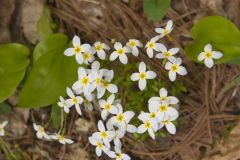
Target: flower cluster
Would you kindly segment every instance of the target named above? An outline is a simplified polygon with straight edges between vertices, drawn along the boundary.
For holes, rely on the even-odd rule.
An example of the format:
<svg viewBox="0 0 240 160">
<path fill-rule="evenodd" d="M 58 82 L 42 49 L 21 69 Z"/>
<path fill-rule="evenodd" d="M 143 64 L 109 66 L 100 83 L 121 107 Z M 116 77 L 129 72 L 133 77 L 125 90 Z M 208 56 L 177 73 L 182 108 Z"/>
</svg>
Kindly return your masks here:
<svg viewBox="0 0 240 160">
<path fill-rule="evenodd" d="M 8 123 L 8 121 L 2 121 L 4 122 L 0 123 L 0 136 L 5 136 L 5 130 L 4 129 L 5 127 Z"/>
<path fill-rule="evenodd" d="M 77 63 L 81 65 L 78 69 L 78 78 L 72 86 L 66 88 L 67 98 L 61 96 L 58 105 L 64 112 L 69 113 L 71 108 L 74 107 L 79 115 L 82 115 L 82 107 L 91 111 L 94 109 L 93 102 L 97 102 L 99 104 L 97 108 L 101 110 L 101 120 L 98 121 L 98 131 L 92 134 L 89 138 L 89 142 L 96 147 L 96 152 L 97 156 L 101 156 L 103 152 L 111 158 L 114 158 L 118 160 L 130 160 L 131 158 L 126 154 L 122 152 L 122 146 L 121 139 L 128 133 L 137 133 L 141 134 L 147 131 L 154 140 L 156 132 L 165 126 L 168 132 L 175 135 L 176 128 L 172 122 L 178 118 L 179 114 L 176 108 L 179 101 L 176 97 L 171 96 L 167 96 L 167 91 L 164 87 L 159 90 L 160 97 L 154 97 L 150 98 L 148 104 L 149 112 L 143 112 L 137 117 L 144 123 L 137 127 L 129 123 L 136 114 L 132 111 L 125 111 L 119 99 L 116 99 L 115 94 L 117 94 L 118 90 L 117 86 L 112 83 L 114 76 L 114 70 L 104 69 L 100 67 L 100 63 L 96 59 L 96 55 L 99 59 L 103 60 L 107 58 L 106 51 L 110 51 L 110 47 L 106 44 L 98 41 L 91 46 L 90 44 L 82 44 L 80 39 L 78 36 L 74 36 L 72 41 L 73 47 L 66 49 L 64 53 L 67 56 L 75 56 Z M 165 69 L 169 70 L 169 77 L 172 82 L 176 79 L 176 74 L 184 75 L 188 74 L 186 70 L 182 65 L 182 59 L 174 56 L 179 52 L 178 48 L 167 49 L 164 45 L 157 41 L 165 36 L 170 37 L 169 35 L 173 29 L 173 24 L 171 20 L 167 24 L 166 28 L 156 28 L 156 32 L 159 34 L 151 39 L 145 46 L 148 57 L 153 58 L 154 56 L 159 59 L 163 59 L 163 64 L 165 65 Z M 124 45 L 119 42 L 114 42 L 114 51 L 110 53 L 109 60 L 113 61 L 117 59 L 123 64 L 128 64 L 128 55 L 130 52 L 134 56 L 138 56 L 143 45 L 138 39 L 131 39 Z M 143 62 L 139 62 L 139 72 L 131 74 L 131 81 L 138 81 L 139 90 L 145 90 L 147 83 L 146 79 L 153 79 L 157 77 L 157 75 L 154 71 L 148 70 L 146 64 Z M 70 144 L 74 142 L 64 136 L 61 129 L 58 134 L 50 135 L 45 132 L 45 127 L 43 127 L 34 123 L 33 126 L 36 131 L 36 135 L 39 139 L 52 140 L 57 140 L 62 144 Z M 107 91 L 111 94 L 105 100 L 104 96 Z M 83 64 L 88 67 L 82 67 Z M 155 51 L 159 52 L 155 55 Z"/>
</svg>

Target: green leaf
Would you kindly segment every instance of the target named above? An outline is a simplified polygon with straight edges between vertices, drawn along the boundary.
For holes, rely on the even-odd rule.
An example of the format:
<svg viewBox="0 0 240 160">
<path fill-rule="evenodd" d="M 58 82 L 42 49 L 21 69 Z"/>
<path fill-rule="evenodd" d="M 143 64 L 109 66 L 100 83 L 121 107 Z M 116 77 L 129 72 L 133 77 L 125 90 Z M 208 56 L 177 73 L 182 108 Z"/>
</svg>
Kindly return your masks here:
<svg viewBox="0 0 240 160">
<path fill-rule="evenodd" d="M 56 26 L 56 25 L 53 21 L 51 16 L 51 12 L 49 8 L 50 7 L 45 7 L 40 18 L 39 19 L 37 25 L 37 30 L 41 39 L 44 39 L 49 35 L 53 33 L 54 26 Z"/>
<path fill-rule="evenodd" d="M 31 71 L 21 92 L 19 96 L 19 105 L 22 107 L 43 107 L 57 102 L 60 95 L 66 95 L 66 90 L 65 92 L 67 86 L 72 86 L 73 82 L 77 80 L 77 70 L 78 66 L 76 62 L 74 57 L 67 57 L 63 54 L 65 49 L 68 47 L 67 38 L 58 38 L 57 34 L 53 34 L 43 41 L 47 42 L 50 38 L 53 40 L 49 46 L 40 57 L 33 66 Z M 53 43 L 63 44 L 57 48 L 51 47 Z M 46 42 L 41 44 L 46 45 Z M 42 46 L 43 49 L 45 46 Z M 56 38 L 52 37 L 56 36 Z"/>
<path fill-rule="evenodd" d="M 144 4 L 143 5 L 144 11 L 149 18 L 154 21 L 158 21 L 162 19 L 165 15 L 170 7 L 171 3 L 171 0 L 144 0 Z"/>
<path fill-rule="evenodd" d="M 0 45 L 0 68 L 5 69 L 9 71 L 19 71 L 25 69 L 26 67 L 29 63 L 28 57 L 29 53 L 29 49 L 26 47 L 20 44 L 12 43 L 8 44 L 4 44 Z"/>
<path fill-rule="evenodd" d="M 194 39 L 193 43 L 185 47 L 185 51 L 188 57 L 189 57 L 194 61 L 198 62 L 197 59 L 198 55 L 203 51 L 204 47 L 207 43 L 209 43 L 213 45 L 213 49 L 219 51 L 223 53 L 223 57 L 215 62 L 219 63 L 223 63 L 231 61 L 231 60 L 240 56 L 240 32 L 236 25 L 235 25 L 230 21 L 223 17 L 219 16 L 210 16 L 205 18 L 204 18 L 197 23 L 196 23 L 192 29 L 191 34 Z"/>
<path fill-rule="evenodd" d="M 61 124 L 61 109 L 57 104 L 53 104 L 55 105 L 52 105 L 51 112 L 51 116 L 52 122 L 55 128 L 58 129 L 60 128 Z"/>
<path fill-rule="evenodd" d="M 65 35 L 61 34 L 53 34 L 44 40 L 38 43 L 34 49 L 33 54 L 33 63 L 35 63 L 43 54 L 50 53 L 55 50 L 62 46 L 65 46 L 66 45 L 67 37 Z M 58 41 L 56 44 L 56 40 Z"/>
<path fill-rule="evenodd" d="M 6 44 L 0 45 L 0 95 L 0 102 L 2 102 L 6 99 L 13 94 L 19 84 L 23 78 L 25 74 L 25 70 L 29 63 L 28 57 L 29 51 L 26 47 L 20 44 L 16 44 L 12 43 L 14 44 Z"/>
<path fill-rule="evenodd" d="M 0 103 L 0 114 L 4 115 L 8 115 L 11 114 L 12 110 L 10 105 L 6 103 Z"/>
</svg>

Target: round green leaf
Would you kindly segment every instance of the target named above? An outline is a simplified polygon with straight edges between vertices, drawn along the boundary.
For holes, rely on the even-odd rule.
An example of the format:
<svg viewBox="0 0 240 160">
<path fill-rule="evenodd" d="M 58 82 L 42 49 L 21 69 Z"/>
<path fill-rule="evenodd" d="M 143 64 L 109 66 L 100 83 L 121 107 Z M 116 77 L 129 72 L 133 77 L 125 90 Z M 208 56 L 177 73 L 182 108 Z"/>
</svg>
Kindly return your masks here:
<svg viewBox="0 0 240 160">
<path fill-rule="evenodd" d="M 29 49 L 21 44 L 12 43 L 10 44 L 1 44 L 0 47 L 0 68 L 10 71 L 17 71 L 24 70 L 29 63 L 28 57 L 29 53 Z"/>
<path fill-rule="evenodd" d="M 162 19 L 164 17 L 168 10 L 171 4 L 171 0 L 144 0 L 144 4 L 143 5 L 144 11 L 150 19 L 154 21 L 158 21 Z"/>
<path fill-rule="evenodd" d="M 77 70 L 78 66 L 76 62 L 74 57 L 67 57 L 63 54 L 68 45 L 66 39 L 52 38 L 57 35 L 55 33 L 44 40 L 46 42 L 41 45 L 46 45 L 46 43 L 50 39 L 52 39 L 52 42 L 60 44 L 65 44 L 53 49 L 51 44 L 47 44 L 51 47 L 43 46 L 41 48 L 46 48 L 38 60 L 34 64 L 30 73 L 19 96 L 19 105 L 22 107 L 43 107 L 57 102 L 60 95 L 66 95 L 66 90 L 65 92 L 67 86 L 71 86 L 73 82 L 77 79 Z"/>
</svg>

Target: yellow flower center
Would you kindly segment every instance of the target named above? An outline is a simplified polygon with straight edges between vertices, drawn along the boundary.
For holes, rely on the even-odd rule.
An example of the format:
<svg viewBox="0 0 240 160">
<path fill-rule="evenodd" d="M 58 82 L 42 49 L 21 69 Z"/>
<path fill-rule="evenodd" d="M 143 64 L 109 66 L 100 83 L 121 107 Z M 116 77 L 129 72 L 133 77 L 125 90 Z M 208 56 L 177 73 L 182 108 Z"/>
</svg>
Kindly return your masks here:
<svg viewBox="0 0 240 160">
<path fill-rule="evenodd" d="M 72 97 L 72 101 L 74 104 L 78 104 L 78 99 L 74 97 L 73 99 Z"/>
<path fill-rule="evenodd" d="M 168 99 L 167 98 L 166 96 L 162 96 L 161 98 L 160 96 L 160 100 L 164 101 Z"/>
<path fill-rule="evenodd" d="M 108 88 L 109 85 L 108 82 L 104 81 L 103 80 L 102 85 L 104 88 Z"/>
<path fill-rule="evenodd" d="M 164 124 L 166 125 L 167 124 L 171 121 L 168 120 L 164 120 L 163 123 Z"/>
<path fill-rule="evenodd" d="M 124 119 L 124 115 L 122 114 L 118 114 L 117 117 L 117 121 L 122 122 Z"/>
<path fill-rule="evenodd" d="M 43 127 L 40 127 L 39 130 L 39 132 L 43 133 L 44 131 Z"/>
<path fill-rule="evenodd" d="M 97 142 L 97 146 L 100 150 L 101 149 L 103 148 L 103 144 L 101 142 Z"/>
<path fill-rule="evenodd" d="M 124 49 L 122 48 L 121 48 L 117 50 L 118 55 L 122 55 L 124 53 Z"/>
<path fill-rule="evenodd" d="M 151 125 L 149 121 L 146 121 L 145 124 L 145 128 L 149 129 L 150 127 L 151 129 Z"/>
<path fill-rule="evenodd" d="M 97 46 L 96 44 L 96 51 L 98 52 L 102 50 L 103 48 L 102 44 L 98 44 Z"/>
<path fill-rule="evenodd" d="M 86 52 L 82 54 L 84 55 L 83 56 L 84 60 L 86 60 L 90 59 L 90 54 Z"/>
<path fill-rule="evenodd" d="M 81 53 L 81 47 L 79 46 L 75 47 L 74 50 L 75 54 L 77 54 Z"/>
<path fill-rule="evenodd" d="M 100 84 L 101 80 L 98 76 L 95 80 L 95 82 L 98 86 Z"/>
<path fill-rule="evenodd" d="M 167 110 L 167 106 L 165 104 L 161 104 L 160 107 L 160 111 L 162 112 L 166 112 Z"/>
<path fill-rule="evenodd" d="M 168 29 L 164 29 L 163 34 L 165 35 L 169 33 L 169 30 Z"/>
<path fill-rule="evenodd" d="M 107 110 L 109 110 L 111 106 L 109 103 L 106 103 L 104 108 Z"/>
<path fill-rule="evenodd" d="M 164 56 L 166 57 L 170 57 L 171 55 L 171 53 L 167 51 L 168 52 L 164 52 Z"/>
<path fill-rule="evenodd" d="M 212 53 L 213 52 L 209 51 L 205 53 L 205 58 L 212 58 Z"/>
<path fill-rule="evenodd" d="M 61 135 L 59 135 L 58 139 L 62 141 L 64 140 L 64 137 Z"/>
<path fill-rule="evenodd" d="M 155 43 L 153 42 L 148 42 L 148 48 L 149 48 L 153 49 L 155 47 Z"/>
<path fill-rule="evenodd" d="M 130 47 L 135 47 L 136 45 L 136 41 L 132 40 L 129 42 Z"/>
<path fill-rule="evenodd" d="M 122 153 L 116 153 L 117 158 L 122 159 Z"/>
<path fill-rule="evenodd" d="M 171 68 L 172 73 L 173 72 L 177 72 L 179 68 L 180 67 L 176 64 L 173 64 Z"/>
<path fill-rule="evenodd" d="M 150 114 L 150 118 L 155 118 L 156 117 L 156 113 L 155 112 L 151 112 Z"/>
<path fill-rule="evenodd" d="M 108 138 L 106 137 L 108 136 L 106 131 L 102 131 L 101 133 L 101 137 L 104 139 Z"/>
<path fill-rule="evenodd" d="M 146 77 L 146 73 L 145 72 L 141 72 L 139 75 L 140 79 L 145 79 Z"/>
<path fill-rule="evenodd" d="M 83 85 L 88 85 L 89 81 L 89 78 L 87 77 L 83 77 L 81 81 Z"/>
</svg>

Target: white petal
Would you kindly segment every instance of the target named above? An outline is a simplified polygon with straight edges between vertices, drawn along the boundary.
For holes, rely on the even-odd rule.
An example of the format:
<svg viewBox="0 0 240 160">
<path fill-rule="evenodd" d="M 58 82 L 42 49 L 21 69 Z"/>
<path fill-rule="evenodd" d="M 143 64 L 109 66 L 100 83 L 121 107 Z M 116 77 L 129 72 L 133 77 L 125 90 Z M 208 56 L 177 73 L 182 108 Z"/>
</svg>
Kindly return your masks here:
<svg viewBox="0 0 240 160">
<path fill-rule="evenodd" d="M 154 71 L 147 71 L 146 73 L 147 79 L 152 79 L 156 78 L 157 75 L 156 74 Z"/>
<path fill-rule="evenodd" d="M 174 55 L 179 52 L 179 48 L 173 48 L 168 51 L 173 55 Z"/>
<path fill-rule="evenodd" d="M 81 52 L 88 52 L 90 50 L 91 46 L 88 44 L 84 44 L 82 45 L 81 46 Z"/>
<path fill-rule="evenodd" d="M 114 61 L 118 56 L 117 51 L 113 51 L 115 52 L 112 52 L 109 59 L 111 60 L 109 61 Z"/>
<path fill-rule="evenodd" d="M 76 56 L 76 60 L 78 64 L 83 64 L 84 58 L 83 60 L 83 55 L 81 54 L 77 54 Z"/>
<path fill-rule="evenodd" d="M 100 68 L 100 63 L 98 61 L 94 61 L 91 66 L 92 70 L 93 69 L 99 70 Z"/>
<path fill-rule="evenodd" d="M 107 44 L 103 43 L 102 44 L 104 49 L 106 50 L 110 50 L 110 48 Z"/>
<path fill-rule="evenodd" d="M 68 56 L 72 56 L 76 53 L 74 53 L 74 49 L 73 48 L 69 48 L 64 51 L 64 55 Z"/>
<path fill-rule="evenodd" d="M 147 54 L 149 58 L 153 58 L 153 49 L 149 48 L 147 48 Z"/>
<path fill-rule="evenodd" d="M 128 124 L 127 127 L 127 131 L 130 133 L 135 133 L 137 130 L 137 128 L 133 125 Z"/>
<path fill-rule="evenodd" d="M 146 64 L 144 62 L 140 62 L 139 67 L 139 72 L 145 72 L 146 70 Z"/>
<path fill-rule="evenodd" d="M 72 91 L 68 86 L 66 90 L 68 95 L 70 98 L 76 97 L 75 96 Z"/>
<path fill-rule="evenodd" d="M 139 51 L 138 51 L 137 47 L 133 47 L 135 48 L 132 48 L 132 53 L 134 56 L 138 56 L 139 55 Z"/>
<path fill-rule="evenodd" d="M 165 69 L 170 70 L 172 65 L 172 63 L 171 62 L 167 62 L 165 65 Z"/>
<path fill-rule="evenodd" d="M 118 112 L 118 111 L 117 107 L 113 106 L 112 106 L 109 111 L 111 114 L 117 114 Z"/>
<path fill-rule="evenodd" d="M 169 71 L 169 78 L 172 82 L 173 81 L 176 79 L 176 72 Z"/>
<path fill-rule="evenodd" d="M 131 76 L 131 80 L 134 81 L 140 80 L 139 79 L 139 73 L 133 73 Z"/>
<path fill-rule="evenodd" d="M 131 160 L 131 159 L 128 155 L 123 153 L 122 155 L 122 159 L 125 160 Z"/>
<path fill-rule="evenodd" d="M 128 60 L 127 56 L 125 55 L 127 54 L 123 54 L 119 56 L 120 62 L 124 64 L 127 64 Z"/>
<path fill-rule="evenodd" d="M 112 94 L 108 97 L 107 102 L 111 104 L 114 102 L 115 96 L 116 95 Z"/>
<path fill-rule="evenodd" d="M 33 127 L 35 131 L 38 131 L 39 129 L 39 125 L 37 125 L 34 123 L 33 122 Z"/>
<path fill-rule="evenodd" d="M 161 53 L 158 53 L 158 55 L 157 53 L 155 57 L 159 59 L 162 59 L 166 57 Z"/>
<path fill-rule="evenodd" d="M 205 44 L 204 50 L 205 52 L 212 51 L 212 45 L 211 44 L 207 44 L 206 46 Z"/>
<path fill-rule="evenodd" d="M 183 76 L 187 74 L 187 71 L 185 67 L 181 66 L 179 66 L 179 69 L 177 73 L 180 75 L 184 75 Z"/>
<path fill-rule="evenodd" d="M 168 92 L 165 88 L 161 88 L 159 91 L 160 98 L 161 97 L 167 97 L 168 93 Z"/>
<path fill-rule="evenodd" d="M 127 111 L 122 114 L 124 115 L 126 119 L 126 123 L 127 123 L 132 119 L 135 114 L 133 111 Z"/>
<path fill-rule="evenodd" d="M 198 56 L 198 61 L 202 61 L 204 59 L 205 53 L 206 52 L 201 52 Z"/>
<path fill-rule="evenodd" d="M 179 102 L 178 98 L 174 97 L 175 96 L 170 96 L 168 97 L 169 101 L 169 104 L 177 104 Z"/>
<path fill-rule="evenodd" d="M 155 43 L 155 45 L 154 49 L 157 51 L 165 50 L 166 48 L 163 44 L 159 43 Z"/>
<path fill-rule="evenodd" d="M 117 86 L 113 84 L 109 84 L 109 87 L 106 89 L 111 93 L 117 93 L 118 91 L 118 90 Z"/>
<path fill-rule="evenodd" d="M 109 114 L 109 112 L 108 111 L 104 109 L 103 111 L 102 109 L 101 116 L 104 121 L 105 119 L 106 121 L 106 119 Z"/>
<path fill-rule="evenodd" d="M 87 75 L 86 71 L 83 67 L 79 67 L 78 70 L 78 79 L 80 79 L 86 76 Z"/>
<path fill-rule="evenodd" d="M 149 128 L 151 129 L 148 129 L 148 132 L 150 136 L 151 137 L 153 138 L 151 139 L 155 139 L 155 135 L 153 129 Z"/>
<path fill-rule="evenodd" d="M 73 144 L 75 142 L 73 140 L 65 138 L 65 141 L 69 144 Z"/>
<path fill-rule="evenodd" d="M 205 65 L 209 68 L 212 68 L 214 64 L 213 59 L 211 58 L 206 58 L 204 61 Z"/>
<path fill-rule="evenodd" d="M 162 34 L 164 30 L 163 28 L 155 28 L 155 32 L 160 33 L 158 34 Z"/>
<path fill-rule="evenodd" d="M 150 39 L 152 40 L 149 40 L 155 42 L 160 39 L 160 36 L 156 36 Z"/>
<path fill-rule="evenodd" d="M 137 133 L 141 134 L 145 132 L 147 129 L 145 128 L 145 124 L 141 124 L 138 128 Z"/>
<path fill-rule="evenodd" d="M 176 128 L 172 122 L 169 122 L 166 126 L 167 131 L 172 134 L 175 134 L 176 132 Z"/>
<path fill-rule="evenodd" d="M 98 52 L 97 53 L 98 57 L 102 60 L 104 60 L 106 57 L 106 55 L 104 51 L 102 50 Z"/>
<path fill-rule="evenodd" d="M 172 30 L 173 25 L 173 21 L 171 20 L 170 20 L 167 22 L 166 29 L 171 30 Z"/>
<path fill-rule="evenodd" d="M 98 122 L 98 129 L 101 131 L 105 131 L 105 128 L 103 123 L 100 119 Z"/>
<path fill-rule="evenodd" d="M 88 138 L 90 143 L 95 146 L 97 145 L 97 140 L 95 138 L 91 137 Z"/>
<path fill-rule="evenodd" d="M 82 114 L 79 104 L 76 104 L 75 106 L 76 110 L 79 115 L 83 115 Z"/>
<path fill-rule="evenodd" d="M 80 46 L 81 42 L 79 37 L 76 35 L 73 37 L 73 41 L 72 42 L 74 47 Z"/>
<path fill-rule="evenodd" d="M 171 107 L 168 107 L 167 112 L 166 112 L 170 117 L 174 117 L 177 116 L 178 118 L 179 113 L 178 112 L 175 108 Z"/>
<path fill-rule="evenodd" d="M 116 42 L 114 45 L 114 47 L 117 51 L 119 48 L 122 48 L 122 44 L 120 42 Z"/>
<path fill-rule="evenodd" d="M 115 152 L 111 151 L 110 151 L 106 154 L 111 158 L 116 158 L 116 156 Z"/>
<path fill-rule="evenodd" d="M 144 90 L 146 86 L 146 80 L 145 79 L 143 80 L 139 80 L 139 88 L 140 90 Z"/>
<path fill-rule="evenodd" d="M 215 59 L 218 59 L 222 57 L 224 55 L 222 53 L 217 51 L 213 51 L 212 53 L 213 53 L 212 57 Z"/>
<path fill-rule="evenodd" d="M 99 158 L 102 154 L 102 150 L 96 147 L 96 153 Z"/>
</svg>

